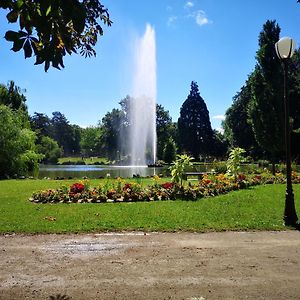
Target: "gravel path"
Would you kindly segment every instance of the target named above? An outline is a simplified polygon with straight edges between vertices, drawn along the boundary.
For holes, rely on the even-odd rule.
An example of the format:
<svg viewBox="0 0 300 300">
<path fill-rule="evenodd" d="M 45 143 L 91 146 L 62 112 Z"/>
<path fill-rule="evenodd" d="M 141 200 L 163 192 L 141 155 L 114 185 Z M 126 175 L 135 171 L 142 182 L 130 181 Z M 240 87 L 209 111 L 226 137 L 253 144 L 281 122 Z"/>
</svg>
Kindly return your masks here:
<svg viewBox="0 0 300 300">
<path fill-rule="evenodd" d="M 234 232 L 212 233 L 120 233 L 64 235 L 0 235 L 0 299 L 50 299 L 50 296 L 66 295 L 71 299 L 182 299 L 186 300 L 223 299 L 300 299 L 300 232 L 294 231 L 284 232 Z"/>
</svg>

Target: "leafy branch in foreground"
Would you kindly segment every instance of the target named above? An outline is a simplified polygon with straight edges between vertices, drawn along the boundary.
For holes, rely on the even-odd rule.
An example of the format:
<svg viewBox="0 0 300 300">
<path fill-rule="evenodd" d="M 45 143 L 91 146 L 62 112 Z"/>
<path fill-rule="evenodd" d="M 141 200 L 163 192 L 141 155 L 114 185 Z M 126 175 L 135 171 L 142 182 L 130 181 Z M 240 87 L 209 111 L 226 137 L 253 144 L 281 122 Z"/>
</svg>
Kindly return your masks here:
<svg viewBox="0 0 300 300">
<path fill-rule="evenodd" d="M 23 49 L 25 58 L 32 57 L 33 53 L 36 57 L 36 65 L 44 63 L 45 71 L 49 70 L 50 64 L 57 69 L 64 67 L 63 58 L 66 54 L 79 53 L 86 57 L 95 56 L 96 54 L 94 47 L 97 43 L 98 37 L 103 35 L 102 23 L 110 27 L 112 23 L 110 19 L 108 11 L 98 0 L 0 0 L 0 8 L 8 10 L 6 17 L 9 23 L 19 23 L 19 31 L 8 30 L 5 35 L 5 39 L 13 43 L 12 51 L 17 52 Z"/>
</svg>

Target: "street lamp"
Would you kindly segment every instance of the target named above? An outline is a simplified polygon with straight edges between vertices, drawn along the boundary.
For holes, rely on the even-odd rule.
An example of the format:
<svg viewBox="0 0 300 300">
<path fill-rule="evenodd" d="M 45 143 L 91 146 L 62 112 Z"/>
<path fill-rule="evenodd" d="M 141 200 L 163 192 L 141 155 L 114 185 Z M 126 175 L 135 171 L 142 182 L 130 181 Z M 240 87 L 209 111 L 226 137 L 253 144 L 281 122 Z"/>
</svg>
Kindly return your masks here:
<svg viewBox="0 0 300 300">
<path fill-rule="evenodd" d="M 291 176 L 291 150 L 290 131 L 291 131 L 289 119 L 289 108 L 288 85 L 288 63 L 294 52 L 295 48 L 295 41 L 288 37 L 282 37 L 275 45 L 277 55 L 282 62 L 284 71 L 284 96 L 285 118 L 285 137 L 286 159 L 286 196 L 285 200 L 284 221 L 285 225 L 290 226 L 298 226 L 298 219 L 295 207 Z"/>
</svg>

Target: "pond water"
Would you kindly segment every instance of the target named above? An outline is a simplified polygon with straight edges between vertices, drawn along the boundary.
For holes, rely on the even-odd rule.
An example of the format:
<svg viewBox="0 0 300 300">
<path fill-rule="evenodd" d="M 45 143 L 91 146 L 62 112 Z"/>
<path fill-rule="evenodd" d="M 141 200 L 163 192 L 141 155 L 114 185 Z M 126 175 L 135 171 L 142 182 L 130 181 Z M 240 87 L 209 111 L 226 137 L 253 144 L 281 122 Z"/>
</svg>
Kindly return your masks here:
<svg viewBox="0 0 300 300">
<path fill-rule="evenodd" d="M 39 173 L 38 178 L 49 178 L 54 179 L 58 177 L 61 178 L 81 178 L 85 177 L 90 178 L 96 178 L 109 176 L 113 178 L 119 177 L 126 178 L 131 177 L 134 175 L 139 175 L 144 177 L 149 176 L 157 175 L 161 174 L 166 175 L 168 174 L 168 167 L 163 167 L 155 168 L 144 166 L 122 166 L 100 165 L 40 165 Z"/>
</svg>

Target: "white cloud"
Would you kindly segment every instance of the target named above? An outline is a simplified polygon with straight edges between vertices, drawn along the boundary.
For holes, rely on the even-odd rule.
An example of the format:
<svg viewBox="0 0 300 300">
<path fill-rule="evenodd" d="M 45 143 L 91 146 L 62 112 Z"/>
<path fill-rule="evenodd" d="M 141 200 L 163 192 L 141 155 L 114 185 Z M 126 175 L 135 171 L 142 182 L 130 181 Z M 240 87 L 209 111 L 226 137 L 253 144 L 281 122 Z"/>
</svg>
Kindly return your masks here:
<svg viewBox="0 0 300 300">
<path fill-rule="evenodd" d="M 217 116 L 213 116 L 212 119 L 221 120 L 225 120 L 225 116 L 223 115 L 215 115 Z"/>
<path fill-rule="evenodd" d="M 194 5 L 195 4 L 191 1 L 187 1 L 184 7 L 185 9 L 189 9 L 193 7 Z"/>
<path fill-rule="evenodd" d="M 177 20 L 177 16 L 170 16 L 167 21 L 167 25 L 169 26 L 173 25 L 173 23 Z"/>
<path fill-rule="evenodd" d="M 194 17 L 197 24 L 197 25 L 201 26 L 212 23 L 207 17 L 205 12 L 203 10 L 199 10 L 194 13 Z"/>
<path fill-rule="evenodd" d="M 216 130 L 222 134 L 224 134 L 224 129 L 220 127 L 216 128 Z"/>
</svg>

